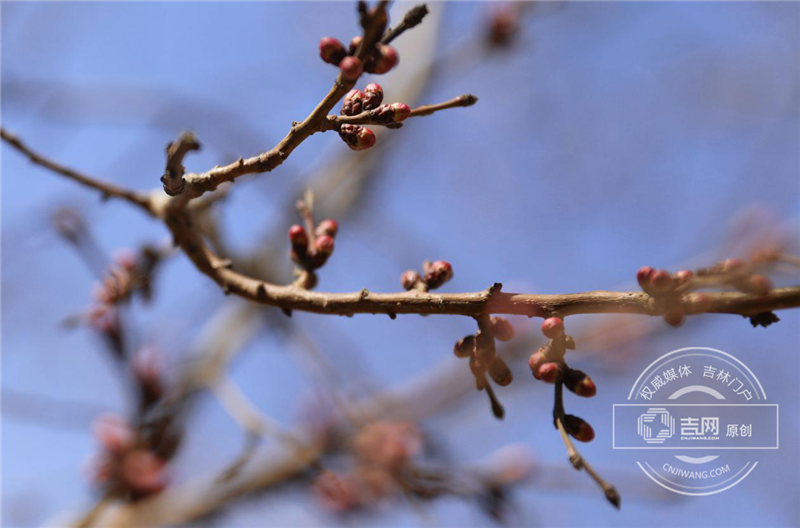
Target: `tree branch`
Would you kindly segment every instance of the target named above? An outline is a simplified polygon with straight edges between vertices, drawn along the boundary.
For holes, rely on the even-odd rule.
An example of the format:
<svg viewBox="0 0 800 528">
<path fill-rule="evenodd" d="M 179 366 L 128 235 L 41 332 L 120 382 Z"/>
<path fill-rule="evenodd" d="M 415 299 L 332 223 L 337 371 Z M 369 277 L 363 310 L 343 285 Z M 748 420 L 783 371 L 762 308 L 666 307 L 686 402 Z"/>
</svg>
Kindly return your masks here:
<svg viewBox="0 0 800 528">
<path fill-rule="evenodd" d="M 353 116 L 333 115 L 328 115 L 326 119 L 321 125 L 321 131 L 336 130 L 345 124 L 366 125 L 382 125 L 391 128 L 399 128 L 404 123 L 399 123 L 381 118 L 379 109 L 375 109 L 365 111 Z M 467 107 L 472 105 L 479 101 L 477 97 L 471 94 L 465 94 L 445 102 L 432 105 L 424 105 L 412 110 L 408 117 L 412 117 L 427 116 L 439 111 L 457 107 Z"/>
<path fill-rule="evenodd" d="M 120 198 L 143 209 L 149 214 L 153 214 L 148 196 L 135 192 L 78 172 L 55 162 L 35 152 L 28 147 L 15 135 L 11 133 L 4 128 L 0 127 L 0 138 L 24 155 L 32 162 L 68 178 L 82 185 L 99 191 L 104 199 L 112 198 Z"/>
</svg>

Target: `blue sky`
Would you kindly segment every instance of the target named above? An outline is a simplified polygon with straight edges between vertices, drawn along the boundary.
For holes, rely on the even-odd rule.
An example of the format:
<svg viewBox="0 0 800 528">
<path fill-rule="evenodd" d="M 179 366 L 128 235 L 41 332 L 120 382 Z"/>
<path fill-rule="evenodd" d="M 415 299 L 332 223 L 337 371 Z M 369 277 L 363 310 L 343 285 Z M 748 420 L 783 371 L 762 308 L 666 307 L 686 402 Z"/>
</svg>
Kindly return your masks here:
<svg viewBox="0 0 800 528">
<path fill-rule="evenodd" d="M 479 33 L 489 7 L 482 3 L 435 4 L 442 13 L 435 49 L 438 56 L 466 48 L 466 66 L 446 62 L 422 89 L 418 102 L 438 102 L 468 91 L 481 97 L 478 105 L 416 120 L 397 131 L 358 213 L 343 219 L 334 256 L 321 275 L 320 289 L 394 291 L 401 273 L 429 257 L 453 262 L 456 277 L 444 291 L 472 291 L 500 280 L 508 290 L 549 293 L 630 287 L 638 266 L 707 265 L 736 251 L 725 245 L 748 218 L 789 229 L 797 253 L 800 177 L 798 155 L 800 5 L 793 3 L 630 3 L 547 4 L 532 10 L 516 49 L 484 58 L 471 51 L 469 36 Z M 189 170 L 200 170 L 269 148 L 326 93 L 336 72 L 317 58 L 317 39 L 330 34 L 345 41 L 358 30 L 351 2 L 308 3 L 70 3 L 2 3 L 2 121 L 33 146 L 68 165 L 137 189 L 156 188 L 164 163 L 163 146 L 185 128 L 195 130 L 206 148 L 185 160 Z M 424 426 L 449 446 L 458 460 L 472 461 L 507 443 L 527 443 L 546 466 L 564 469 L 516 493 L 525 524 L 592 526 L 793 526 L 800 520 L 798 462 L 798 313 L 783 312 L 781 324 L 757 330 L 737 316 L 713 316 L 642 342 L 621 373 L 597 367 L 598 398 L 575 404 L 594 425 L 599 437 L 582 451 L 597 466 L 620 478 L 625 509 L 615 513 L 583 477 L 569 469 L 560 440 L 548 423 L 550 393 L 519 370 L 517 390 L 505 397 L 509 417 L 500 424 L 491 419 L 482 396 Z M 124 410 L 124 395 L 98 343 L 86 331 L 64 332 L 58 322 L 87 305 L 94 278 L 48 225 L 52 208 L 66 204 L 80 208 L 106 250 L 164 238 L 164 228 L 118 203 L 100 204 L 96 197 L 30 164 L 2 145 L 2 386 L 111 410 Z M 781 409 L 781 446 L 743 484 L 720 495 L 699 499 L 661 500 L 630 458 L 611 449 L 611 405 L 622 401 L 639 371 L 662 353 L 692 345 L 719 347 L 749 364 Z M 44 427 L 5 412 L 2 424 L 3 525 L 28 526 L 91 501 L 79 468 L 94 446 L 87 430 Z M 354 361 L 379 387 L 402 381 L 452 358 L 452 342 L 473 330 L 471 321 L 451 317 L 331 318 L 297 313 L 295 318 L 336 361 Z M 333 134 L 315 135 L 279 170 L 236 186 L 220 217 L 233 246 L 244 251 L 266 230 L 291 224 L 282 207 L 301 181 L 346 148 Z M 134 310 L 141 341 L 158 343 L 179 358 L 224 296 L 180 256 L 164 267 L 156 304 Z M 289 426 L 294 418 L 294 402 L 312 386 L 273 333 L 265 332 L 233 364 L 232 375 L 260 409 Z M 235 456 L 241 444 L 236 425 L 209 399 L 193 423 L 191 437 L 178 459 L 178 478 L 190 477 L 192 468 L 218 466 Z M 335 522 L 312 509 L 305 493 L 289 492 L 246 504 L 222 518 L 227 526 L 316 525 Z M 428 56 L 414 56 L 415 33 L 408 33 L 399 68 L 382 83 L 387 94 L 398 93 Z M 447 499 L 432 506 L 434 523 L 487 525 L 469 504 Z M 409 525 L 422 523 L 412 509 L 390 508 L 380 524 Z M 594 319 L 581 315 L 568 323 L 580 328 Z"/>
</svg>

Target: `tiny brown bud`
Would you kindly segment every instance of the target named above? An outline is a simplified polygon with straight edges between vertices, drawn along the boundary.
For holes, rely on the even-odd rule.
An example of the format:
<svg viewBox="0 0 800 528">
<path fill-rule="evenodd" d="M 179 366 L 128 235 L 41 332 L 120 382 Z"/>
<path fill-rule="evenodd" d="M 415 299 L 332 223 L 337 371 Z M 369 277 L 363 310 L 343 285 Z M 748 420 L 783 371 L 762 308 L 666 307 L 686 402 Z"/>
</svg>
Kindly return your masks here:
<svg viewBox="0 0 800 528">
<path fill-rule="evenodd" d="M 326 235 L 334 238 L 338 232 L 338 223 L 334 220 L 330 219 L 326 219 L 318 224 L 315 230 L 315 236 L 320 237 Z"/>
<path fill-rule="evenodd" d="M 457 357 L 462 358 L 467 358 L 472 356 L 475 350 L 476 344 L 476 335 L 469 335 L 460 339 L 456 344 L 454 348 L 454 353 Z"/>
<path fill-rule="evenodd" d="M 567 349 L 572 349 L 572 350 L 576 349 L 576 345 L 574 340 L 572 336 L 566 335 L 564 340 L 564 344 Z"/>
<path fill-rule="evenodd" d="M 426 271 L 424 281 L 430 289 L 435 289 L 451 279 L 453 275 L 452 265 L 446 261 L 435 261 L 430 265 Z"/>
<path fill-rule="evenodd" d="M 514 329 L 510 322 L 506 319 L 501 317 L 491 317 L 490 321 L 492 326 L 492 330 L 495 338 L 500 341 L 508 341 L 512 339 L 514 335 Z"/>
<path fill-rule="evenodd" d="M 357 57 L 349 56 L 341 60 L 339 66 L 343 79 L 350 81 L 355 81 L 360 77 L 363 71 L 363 66 L 360 60 Z"/>
<path fill-rule="evenodd" d="M 508 386 L 513 380 L 513 374 L 503 359 L 499 357 L 495 357 L 493 361 L 490 364 L 489 369 L 489 373 L 492 379 L 500 386 Z"/>
<path fill-rule="evenodd" d="M 586 421 L 579 417 L 568 414 L 564 416 L 564 425 L 567 432 L 577 440 L 583 442 L 589 442 L 593 440 L 595 436 L 593 429 Z"/>
<path fill-rule="evenodd" d="M 564 333 L 564 327 L 563 320 L 558 317 L 550 317 L 545 319 L 541 326 L 541 330 L 546 337 L 550 339 L 555 339 L 562 336 Z"/>
<path fill-rule="evenodd" d="M 320 40 L 319 49 L 320 56 L 324 62 L 335 65 L 340 63 L 346 56 L 346 51 L 342 43 L 338 39 L 331 37 L 325 37 Z"/>
<path fill-rule="evenodd" d="M 401 283 L 404 289 L 409 291 L 415 288 L 415 287 L 422 279 L 419 273 L 413 270 L 406 270 L 401 277 Z"/>
<path fill-rule="evenodd" d="M 596 393 L 596 386 L 591 378 L 583 372 L 579 370 L 569 368 L 564 375 L 564 385 L 572 392 L 583 397 L 593 397 Z"/>
<path fill-rule="evenodd" d="M 772 288 L 772 281 L 767 277 L 760 274 L 754 274 L 741 281 L 738 281 L 736 285 L 742 292 L 757 295 L 767 295 Z"/>
</svg>

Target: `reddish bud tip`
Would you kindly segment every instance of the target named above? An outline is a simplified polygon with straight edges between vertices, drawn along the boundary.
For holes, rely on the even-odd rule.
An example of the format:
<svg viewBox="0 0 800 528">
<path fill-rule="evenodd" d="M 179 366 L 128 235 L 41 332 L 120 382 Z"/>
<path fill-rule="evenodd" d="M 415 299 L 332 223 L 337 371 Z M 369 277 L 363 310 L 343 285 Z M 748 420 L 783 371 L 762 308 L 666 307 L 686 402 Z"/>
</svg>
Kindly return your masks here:
<svg viewBox="0 0 800 528">
<path fill-rule="evenodd" d="M 289 238 L 293 248 L 306 248 L 308 244 L 308 236 L 305 228 L 300 225 L 296 224 L 290 227 L 289 232 Z"/>
<path fill-rule="evenodd" d="M 376 138 L 373 132 L 368 129 L 358 125 L 345 124 L 341 126 L 339 134 L 342 139 L 346 142 L 351 149 L 357 151 L 369 149 L 374 146 Z"/>
<path fill-rule="evenodd" d="M 493 361 L 490 364 L 489 369 L 489 373 L 492 379 L 500 386 L 508 386 L 513 380 L 513 374 L 503 359 L 499 357 L 495 357 Z"/>
<path fill-rule="evenodd" d="M 401 122 L 405 120 L 411 113 L 411 109 L 407 104 L 397 102 L 390 105 L 394 112 L 393 120 L 396 122 Z"/>
<path fill-rule="evenodd" d="M 346 57 L 346 51 L 343 45 L 339 40 L 332 37 L 323 37 L 319 43 L 319 50 L 320 56 L 324 62 L 335 65 L 340 63 Z"/>
<path fill-rule="evenodd" d="M 594 430 L 586 421 L 579 417 L 572 415 L 564 415 L 564 425 L 567 432 L 577 440 L 583 442 L 589 442 L 593 440 L 595 436 Z"/>
<path fill-rule="evenodd" d="M 467 358 L 472 356 L 475 350 L 476 346 L 476 335 L 468 335 L 457 342 L 454 348 L 454 353 L 457 357 L 462 358 Z"/>
<path fill-rule="evenodd" d="M 564 385 L 572 392 L 583 397 L 593 397 L 596 393 L 596 386 L 591 378 L 582 371 L 569 368 L 564 376 Z"/>
<path fill-rule="evenodd" d="M 135 438 L 135 434 L 133 429 L 128 422 L 116 415 L 110 414 L 104 414 L 99 417 L 93 422 L 91 427 L 93 436 L 106 450 L 112 453 L 119 454 L 127 450 L 133 446 Z"/>
<path fill-rule="evenodd" d="M 723 272 L 728 273 L 740 270 L 745 267 L 745 263 L 741 260 L 737 258 L 729 258 L 721 263 L 721 267 Z"/>
<path fill-rule="evenodd" d="M 155 454 L 145 450 L 137 449 L 126 454 L 120 464 L 120 476 L 123 481 L 132 491 L 143 494 L 150 494 L 157 493 L 164 489 L 167 483 L 166 462 Z"/>
<path fill-rule="evenodd" d="M 316 239 L 313 246 L 315 254 L 321 255 L 327 257 L 331 255 L 334 249 L 334 241 L 332 237 L 327 235 L 323 235 Z"/>
<path fill-rule="evenodd" d="M 491 317 L 490 321 L 492 326 L 492 330 L 495 338 L 500 341 L 508 341 L 512 339 L 514 335 L 514 329 L 510 322 L 506 319 L 501 317 Z"/>
<path fill-rule="evenodd" d="M 683 324 L 685 317 L 685 313 L 681 308 L 676 308 L 667 311 L 663 316 L 664 319 L 670 326 L 677 327 L 681 326 Z"/>
<path fill-rule="evenodd" d="M 330 219 L 326 219 L 318 224 L 315 230 L 315 235 L 319 237 L 326 235 L 331 237 L 335 237 L 338 232 L 338 223 L 334 220 Z"/>
<path fill-rule="evenodd" d="M 437 288 L 449 280 L 453 277 L 453 269 L 451 264 L 446 261 L 435 261 L 430 265 L 426 271 L 424 280 L 428 287 L 428 288 L 433 289 Z"/>
<path fill-rule="evenodd" d="M 637 275 L 637 280 L 639 284 L 643 289 L 647 289 L 649 287 L 650 279 L 652 275 L 655 271 L 652 267 L 647 266 L 643 266 L 638 270 Z"/>
<path fill-rule="evenodd" d="M 342 115 L 351 116 L 359 114 L 364 110 L 364 102 L 365 94 L 359 90 L 353 89 L 345 96 L 340 113 Z"/>
<path fill-rule="evenodd" d="M 539 369 L 545 361 L 545 357 L 544 353 L 540 350 L 536 351 L 529 358 L 528 364 L 533 376 L 537 379 L 541 379 L 539 375 Z"/>
<path fill-rule="evenodd" d="M 538 370 L 538 378 L 548 383 L 555 383 L 563 378 L 563 369 L 560 364 L 552 362 L 548 362 L 541 365 Z"/>
<path fill-rule="evenodd" d="M 399 60 L 399 56 L 396 50 L 392 46 L 377 44 L 379 53 L 374 63 L 374 73 L 378 74 L 382 74 L 386 73 L 396 66 Z"/>
<path fill-rule="evenodd" d="M 349 52 L 351 55 L 355 53 L 358 47 L 361 43 L 363 41 L 363 37 L 361 36 L 356 36 L 351 39 L 351 40 L 349 44 Z"/>
<path fill-rule="evenodd" d="M 550 339 L 555 339 L 562 336 L 564 333 L 564 327 L 563 320 L 558 317 L 549 317 L 542 323 L 541 328 L 542 331 L 545 336 Z"/>
<path fill-rule="evenodd" d="M 681 285 L 688 283 L 692 278 L 695 274 L 690 270 L 680 270 L 673 275 L 676 281 Z"/>
<path fill-rule="evenodd" d="M 649 281 L 650 290 L 654 293 L 664 293 L 673 289 L 675 285 L 672 275 L 667 270 L 656 270 L 650 277 L 650 283 Z"/>
<path fill-rule="evenodd" d="M 376 83 L 369 83 L 364 90 L 364 103 L 363 105 L 365 110 L 371 110 L 378 107 L 383 102 L 384 94 L 382 87 Z"/>
<path fill-rule="evenodd" d="M 349 56 L 341 60 L 339 64 L 342 76 L 345 80 L 354 81 L 358 79 L 363 72 L 363 66 L 361 62 L 357 57 Z"/>
</svg>

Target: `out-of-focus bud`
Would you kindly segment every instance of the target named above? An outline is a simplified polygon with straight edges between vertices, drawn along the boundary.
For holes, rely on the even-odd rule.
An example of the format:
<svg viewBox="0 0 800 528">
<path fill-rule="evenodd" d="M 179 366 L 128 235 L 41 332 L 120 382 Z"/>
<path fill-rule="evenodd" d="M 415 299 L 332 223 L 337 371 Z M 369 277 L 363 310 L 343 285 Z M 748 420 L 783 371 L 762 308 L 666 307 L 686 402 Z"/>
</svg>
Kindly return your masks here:
<svg viewBox="0 0 800 528">
<path fill-rule="evenodd" d="M 513 376 L 511 371 L 503 359 L 499 357 L 495 357 L 489 367 L 489 373 L 492 379 L 500 386 L 508 386 L 513 380 Z"/>
<path fill-rule="evenodd" d="M 363 66 L 361 62 L 358 58 L 351 56 L 347 56 L 338 64 L 343 78 L 349 81 L 354 81 L 359 78 L 363 71 Z"/>
<path fill-rule="evenodd" d="M 567 432 L 575 439 L 582 442 L 589 442 L 593 440 L 595 436 L 594 431 L 590 424 L 581 418 L 573 415 L 568 414 L 564 416 L 564 425 Z"/>
<path fill-rule="evenodd" d="M 324 62 L 335 65 L 340 63 L 346 55 L 346 51 L 342 43 L 338 39 L 331 37 L 325 37 L 320 40 L 319 49 L 320 56 Z"/>
<path fill-rule="evenodd" d="M 362 461 L 393 471 L 398 469 L 422 450 L 422 437 L 418 430 L 412 423 L 404 422 L 383 420 L 370 423 L 362 428 L 355 437 L 353 447 L 356 454 Z"/>
<path fill-rule="evenodd" d="M 133 446 L 135 439 L 135 432 L 129 423 L 119 416 L 112 414 L 104 414 L 97 418 L 92 424 L 92 433 L 96 440 L 108 451 L 115 454 L 119 454 L 129 449 Z"/>
<path fill-rule="evenodd" d="M 545 319 L 541 326 L 542 333 L 549 339 L 555 339 L 562 336 L 564 333 L 564 324 L 562 319 L 558 317 L 550 317 Z"/>
<path fill-rule="evenodd" d="M 458 340 L 454 348 L 454 353 L 457 357 L 462 358 L 466 358 L 471 357 L 475 349 L 476 345 L 476 335 L 468 335 Z"/>
<path fill-rule="evenodd" d="M 510 322 L 506 319 L 501 317 L 491 317 L 490 320 L 494 336 L 497 340 L 505 342 L 512 339 L 514 335 L 514 329 Z"/>
<path fill-rule="evenodd" d="M 142 449 L 138 449 L 126 453 L 120 461 L 119 476 L 129 489 L 139 494 L 148 495 L 162 491 L 167 486 L 166 462 L 152 452 Z"/>
<path fill-rule="evenodd" d="M 448 261 L 436 261 L 431 264 L 426 271 L 424 280 L 429 289 L 435 289 L 442 285 L 453 277 L 453 270 L 452 266 Z"/>
<path fill-rule="evenodd" d="M 392 46 L 380 44 L 377 44 L 378 52 L 378 56 L 375 58 L 373 67 L 376 74 L 384 74 L 386 73 L 396 66 L 399 61 L 399 56 L 396 50 Z"/>
<path fill-rule="evenodd" d="M 315 230 L 315 236 L 320 237 L 326 235 L 334 238 L 338 232 L 338 224 L 335 220 L 331 219 L 327 219 L 320 222 L 317 226 Z"/>
<path fill-rule="evenodd" d="M 312 482 L 312 489 L 316 497 L 326 509 L 336 512 L 342 512 L 352 510 L 360 505 L 358 489 L 356 481 L 350 476 L 336 473 L 329 471 L 324 471 Z"/>
<path fill-rule="evenodd" d="M 413 270 L 406 270 L 401 277 L 401 283 L 404 289 L 409 291 L 413 289 L 422 279 L 419 273 Z"/>
</svg>

